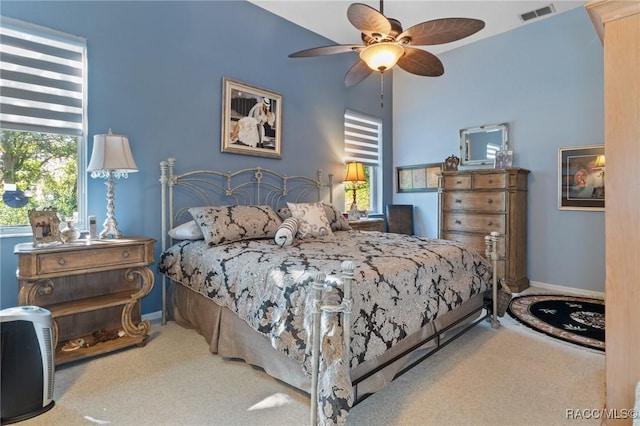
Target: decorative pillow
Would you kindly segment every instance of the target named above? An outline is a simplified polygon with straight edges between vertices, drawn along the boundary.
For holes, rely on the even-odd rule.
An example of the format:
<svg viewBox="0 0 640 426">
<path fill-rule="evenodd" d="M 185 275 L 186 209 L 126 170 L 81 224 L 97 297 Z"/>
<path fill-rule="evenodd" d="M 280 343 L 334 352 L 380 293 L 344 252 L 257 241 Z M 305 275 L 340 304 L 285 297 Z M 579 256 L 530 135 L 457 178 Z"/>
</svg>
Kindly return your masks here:
<svg viewBox="0 0 640 426">
<path fill-rule="evenodd" d="M 175 227 L 171 229 L 168 233 L 171 238 L 179 240 L 199 240 L 204 238 L 201 230 L 195 220 L 192 220 L 185 223 Z"/>
<path fill-rule="evenodd" d="M 333 204 L 323 203 L 326 215 L 331 227 L 332 231 L 346 231 L 352 229 L 347 220 L 344 218 L 342 214 Z"/>
<path fill-rule="evenodd" d="M 250 206 L 238 205 L 236 206 L 214 206 L 190 208 L 189 212 L 194 218 L 201 230 L 205 240 L 210 246 L 243 240 L 267 238 L 273 238 L 281 222 L 279 217 L 270 206 Z"/>
<path fill-rule="evenodd" d="M 275 240 L 276 244 L 280 246 L 291 245 L 293 242 L 298 231 L 299 223 L 298 219 L 293 217 L 289 217 L 282 222 L 277 231 L 275 235 Z"/>
<path fill-rule="evenodd" d="M 299 218 L 298 237 L 302 239 L 312 237 L 331 235 L 333 234 L 331 227 L 326 215 L 323 203 L 319 202 L 315 203 L 287 203 L 288 207 L 291 211 L 292 217 Z"/>
</svg>

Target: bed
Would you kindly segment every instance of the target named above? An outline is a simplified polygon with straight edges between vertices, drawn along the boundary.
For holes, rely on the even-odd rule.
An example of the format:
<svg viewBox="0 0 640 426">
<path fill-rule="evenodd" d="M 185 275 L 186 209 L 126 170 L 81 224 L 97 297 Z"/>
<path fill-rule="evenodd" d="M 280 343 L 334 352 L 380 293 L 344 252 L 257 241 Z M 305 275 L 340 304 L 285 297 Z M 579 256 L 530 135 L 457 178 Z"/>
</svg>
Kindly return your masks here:
<svg viewBox="0 0 640 426">
<path fill-rule="evenodd" d="M 321 170 L 316 177 L 286 176 L 260 167 L 236 172 L 198 171 L 175 173 L 175 159 L 161 162 L 163 249 L 157 268 L 163 275 L 163 323 L 169 315 L 177 323 L 197 330 L 208 343 L 211 351 L 224 357 L 241 359 L 264 370 L 272 376 L 311 394 L 311 423 L 345 424 L 349 409 L 481 321 L 489 318 L 497 328 L 495 269 L 486 258 L 496 261 L 496 235 L 487 238 L 488 248 L 484 256 L 455 242 L 371 231 L 353 231 L 332 203 L 332 175 L 324 182 Z"/>
</svg>

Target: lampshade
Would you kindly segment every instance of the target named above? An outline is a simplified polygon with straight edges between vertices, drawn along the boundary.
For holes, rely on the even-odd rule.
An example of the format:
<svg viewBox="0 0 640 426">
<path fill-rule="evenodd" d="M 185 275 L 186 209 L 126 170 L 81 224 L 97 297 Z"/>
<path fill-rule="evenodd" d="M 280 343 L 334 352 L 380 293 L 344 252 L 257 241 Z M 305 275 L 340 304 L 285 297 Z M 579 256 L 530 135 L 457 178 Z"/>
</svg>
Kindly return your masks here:
<svg viewBox="0 0 640 426">
<path fill-rule="evenodd" d="M 605 167 L 605 155 L 599 155 L 596 158 L 595 162 L 594 160 L 594 167 L 603 168 Z"/>
<path fill-rule="evenodd" d="M 346 171 L 344 181 L 352 183 L 366 183 L 366 178 L 364 171 L 363 164 L 358 162 L 351 162 L 346 164 Z"/>
<path fill-rule="evenodd" d="M 107 171 L 111 170 L 123 173 L 130 173 L 139 171 L 135 163 L 130 148 L 128 138 L 123 135 L 113 134 L 110 129 L 109 134 L 99 134 L 94 136 L 94 143 L 91 158 L 87 170 L 88 172 Z"/>
<path fill-rule="evenodd" d="M 368 46 L 360 52 L 360 58 L 373 70 L 382 72 L 393 67 L 404 53 L 403 47 L 396 43 L 385 42 L 373 44 Z"/>
</svg>

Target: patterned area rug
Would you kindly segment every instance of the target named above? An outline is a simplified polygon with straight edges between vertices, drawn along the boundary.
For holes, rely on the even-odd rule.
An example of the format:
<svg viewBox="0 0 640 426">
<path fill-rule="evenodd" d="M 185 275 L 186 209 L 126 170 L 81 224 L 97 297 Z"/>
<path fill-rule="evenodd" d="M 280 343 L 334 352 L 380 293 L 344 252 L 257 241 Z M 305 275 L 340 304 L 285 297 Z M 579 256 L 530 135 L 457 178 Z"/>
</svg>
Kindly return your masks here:
<svg viewBox="0 0 640 426">
<path fill-rule="evenodd" d="M 514 318 L 529 327 L 553 337 L 569 342 L 601 351 L 605 351 L 605 311 L 604 301 L 597 299 L 568 296 L 548 295 L 532 295 L 515 297 L 509 306 L 508 313 Z"/>
</svg>

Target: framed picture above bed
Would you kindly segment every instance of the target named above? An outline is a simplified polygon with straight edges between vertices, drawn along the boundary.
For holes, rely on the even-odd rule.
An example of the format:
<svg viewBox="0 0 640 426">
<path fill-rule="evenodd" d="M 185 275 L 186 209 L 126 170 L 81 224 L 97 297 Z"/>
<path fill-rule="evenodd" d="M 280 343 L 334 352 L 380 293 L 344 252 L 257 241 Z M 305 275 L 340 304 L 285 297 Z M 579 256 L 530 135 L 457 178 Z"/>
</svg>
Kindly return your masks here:
<svg viewBox="0 0 640 426">
<path fill-rule="evenodd" d="M 221 152 L 223 152 L 277 158 L 281 158 L 282 143 L 281 139 L 282 103 L 282 98 L 280 94 L 223 77 L 222 123 Z"/>
<path fill-rule="evenodd" d="M 419 165 L 396 167 L 397 193 L 410 192 L 435 192 L 438 188 L 438 174 L 442 171 L 443 167 L 442 163 L 432 163 Z"/>
<path fill-rule="evenodd" d="M 605 164 L 604 145 L 591 145 L 589 146 L 581 146 L 560 148 L 558 153 L 559 209 L 564 210 L 589 210 L 602 211 L 605 207 Z"/>
</svg>

